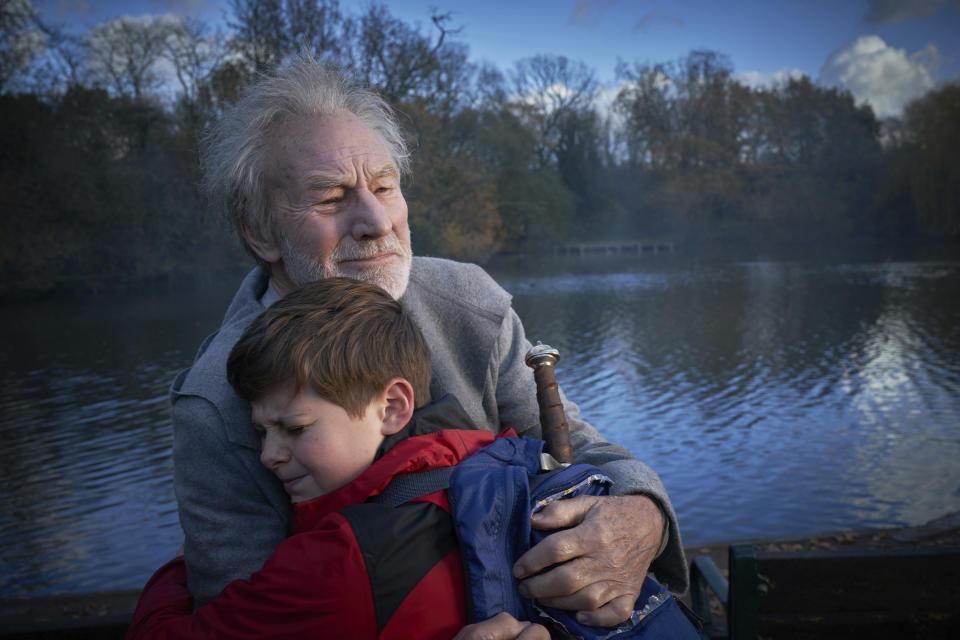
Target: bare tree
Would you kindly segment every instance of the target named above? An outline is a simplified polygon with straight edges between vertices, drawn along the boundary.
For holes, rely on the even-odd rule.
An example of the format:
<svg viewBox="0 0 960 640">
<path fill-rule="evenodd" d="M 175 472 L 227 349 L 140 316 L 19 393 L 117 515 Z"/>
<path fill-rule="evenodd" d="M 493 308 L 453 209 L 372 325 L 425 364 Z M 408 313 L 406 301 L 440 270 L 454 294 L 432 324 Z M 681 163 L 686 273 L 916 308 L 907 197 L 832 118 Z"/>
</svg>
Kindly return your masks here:
<svg viewBox="0 0 960 640">
<path fill-rule="evenodd" d="M 636 64 L 632 69 L 621 63 L 617 70 L 618 77 L 624 81 L 619 90 L 613 108 L 623 119 L 623 135 L 627 156 L 633 165 L 648 165 L 660 169 L 675 165 L 675 154 L 672 142 L 677 132 L 675 101 L 670 93 L 675 91 L 670 69 L 661 63 L 652 66 Z"/>
<path fill-rule="evenodd" d="M 27 68 L 33 60 L 44 51 L 44 39 L 41 33 L 34 28 L 36 23 L 36 12 L 30 0 L 0 0 L 0 90 L 4 89 L 9 81 L 19 72 Z"/>
<path fill-rule="evenodd" d="M 301 47 L 309 47 L 317 57 L 328 57 L 339 59 L 344 46 L 344 38 L 350 33 L 349 20 L 343 16 L 337 0 L 285 0 L 285 10 L 289 41 L 287 48 L 293 51 Z"/>
<path fill-rule="evenodd" d="M 172 65 L 182 93 L 182 100 L 192 104 L 197 102 L 200 86 L 209 75 L 222 55 L 222 45 L 218 34 L 212 34 L 208 24 L 198 19 L 178 17 L 169 26 L 169 30 L 164 43 L 164 54 Z"/>
<path fill-rule="evenodd" d="M 360 17 L 357 49 L 353 56 L 352 65 L 362 79 L 377 88 L 391 101 L 398 102 L 413 94 L 425 95 L 439 90 L 449 95 L 451 86 L 462 74 L 467 64 L 465 48 L 448 42 L 448 36 L 455 35 L 460 30 L 449 28 L 450 14 L 432 13 L 431 23 L 439 33 L 434 39 L 392 15 L 385 5 L 371 5 L 367 12 Z"/>
<path fill-rule="evenodd" d="M 915 211 L 917 227 L 927 233 L 954 238 L 960 237 L 960 155 L 956 143 L 960 130 L 960 84 L 952 83 L 932 91 L 907 105 L 905 116 L 908 144 L 905 149 L 909 160 L 906 164 L 910 182 L 910 190 Z"/>
<path fill-rule="evenodd" d="M 547 55 L 539 55 L 516 62 L 511 76 L 516 94 L 514 107 L 521 119 L 538 134 L 538 155 L 543 165 L 553 158 L 558 141 L 561 124 L 569 116 L 592 106 L 597 85 L 594 72 L 581 62 L 568 60 L 565 56 Z"/>
<path fill-rule="evenodd" d="M 57 94 L 61 94 L 70 88 L 84 85 L 87 78 L 87 70 L 85 63 L 88 56 L 85 39 L 81 36 L 70 33 L 59 27 L 40 23 L 39 27 L 46 36 L 47 53 L 35 74 L 42 90 Z"/>
<path fill-rule="evenodd" d="M 468 88 L 469 94 L 469 104 L 479 109 L 487 109 L 499 112 L 507 103 L 508 90 L 505 76 L 496 66 L 488 62 L 483 62 L 478 65 L 476 75 L 475 84 Z"/>
<path fill-rule="evenodd" d="M 88 36 L 87 43 L 89 54 L 87 63 L 94 78 L 105 83 L 118 95 L 130 95 L 138 99 L 158 89 L 164 82 L 160 66 L 167 50 L 167 41 L 170 36 L 172 16 L 153 16 L 145 15 L 137 18 L 125 17 L 115 19 L 95 27 Z"/>
<path fill-rule="evenodd" d="M 227 23 L 236 33 L 230 42 L 230 49 L 245 62 L 247 75 L 271 68 L 288 56 L 305 48 L 312 51 L 317 57 L 332 58 L 339 62 L 343 60 L 348 47 L 346 42 L 352 34 L 352 21 L 341 12 L 338 0 L 230 0 L 231 18 Z"/>
<path fill-rule="evenodd" d="M 227 23 L 236 32 L 230 43 L 230 48 L 250 65 L 248 72 L 252 74 L 266 70 L 274 66 L 282 60 L 289 47 L 289 40 L 284 12 L 283 0 L 229 0 L 233 19 Z"/>
</svg>

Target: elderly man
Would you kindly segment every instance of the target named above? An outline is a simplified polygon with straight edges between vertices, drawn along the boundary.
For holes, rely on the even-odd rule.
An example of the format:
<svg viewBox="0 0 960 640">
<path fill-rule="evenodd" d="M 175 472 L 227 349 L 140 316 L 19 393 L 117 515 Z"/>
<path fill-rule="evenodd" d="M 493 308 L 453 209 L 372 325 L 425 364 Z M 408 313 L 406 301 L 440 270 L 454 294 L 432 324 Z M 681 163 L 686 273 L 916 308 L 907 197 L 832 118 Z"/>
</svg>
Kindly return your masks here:
<svg viewBox="0 0 960 640">
<path fill-rule="evenodd" d="M 533 373 L 522 361 L 530 345 L 507 294 L 480 267 L 434 258 L 412 257 L 406 207 L 400 180 L 408 165 L 408 152 L 390 109 L 379 97 L 304 56 L 257 82 L 208 135 L 203 152 L 206 188 L 212 202 L 230 221 L 259 264 L 242 282 L 218 332 L 204 342 L 192 367 L 178 376 L 172 387 L 175 480 L 190 586 L 199 604 L 211 599 L 231 580 L 252 575 L 286 535 L 290 519 L 289 502 L 277 479 L 259 463 L 259 439 L 250 424 L 250 407 L 236 396 L 225 378 L 225 358 L 247 324 L 267 306 L 299 285 L 338 274 L 377 283 L 409 309 L 431 346 L 434 360 L 431 396 L 455 395 L 477 428 L 496 430 L 510 426 L 522 434 L 540 437 Z M 579 611 L 582 623 L 608 626 L 628 617 L 649 568 L 675 591 L 686 589 L 686 571 L 676 520 L 665 490 L 655 473 L 579 419 L 576 405 L 565 402 L 576 461 L 595 463 L 614 479 L 617 496 L 580 498 L 555 503 L 533 522 L 537 528 L 570 527 L 549 536 L 514 565 L 522 593 L 556 607 Z"/>
</svg>

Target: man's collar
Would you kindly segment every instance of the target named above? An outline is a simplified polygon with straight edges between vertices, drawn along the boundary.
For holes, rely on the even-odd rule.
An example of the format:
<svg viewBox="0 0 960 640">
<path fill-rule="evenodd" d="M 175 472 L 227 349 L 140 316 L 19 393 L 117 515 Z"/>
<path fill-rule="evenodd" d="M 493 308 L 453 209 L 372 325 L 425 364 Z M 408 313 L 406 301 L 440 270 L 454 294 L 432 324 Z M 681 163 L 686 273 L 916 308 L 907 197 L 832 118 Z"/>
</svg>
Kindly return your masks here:
<svg viewBox="0 0 960 640">
<path fill-rule="evenodd" d="M 274 303 L 281 299 L 281 296 L 277 292 L 274 286 L 273 279 L 270 278 L 266 289 L 259 302 L 266 308 L 270 307 Z"/>
</svg>

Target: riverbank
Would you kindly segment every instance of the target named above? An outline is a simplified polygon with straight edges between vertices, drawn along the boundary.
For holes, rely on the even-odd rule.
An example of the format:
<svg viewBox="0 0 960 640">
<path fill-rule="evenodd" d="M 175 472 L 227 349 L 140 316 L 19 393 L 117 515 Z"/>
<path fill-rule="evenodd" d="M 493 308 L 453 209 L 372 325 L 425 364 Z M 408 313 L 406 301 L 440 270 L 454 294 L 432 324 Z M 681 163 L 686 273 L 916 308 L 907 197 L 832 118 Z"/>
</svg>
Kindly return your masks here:
<svg viewBox="0 0 960 640">
<path fill-rule="evenodd" d="M 0 600 L 0 637 L 6 640 L 52 638 L 103 640 L 122 638 L 139 596 L 139 590 L 131 590 L 58 596 L 32 599 Z M 954 512 L 919 526 L 897 528 L 842 531 L 817 535 L 749 540 L 761 551 L 835 550 L 960 547 L 960 512 Z M 710 555 L 723 572 L 727 567 L 727 547 L 733 542 L 742 542 L 748 540 L 733 540 L 686 547 L 688 561 L 697 555 Z"/>
<path fill-rule="evenodd" d="M 922 525 L 897 528 L 847 530 L 810 536 L 799 536 L 758 539 L 732 540 L 685 547 L 688 563 L 695 555 L 709 555 L 726 575 L 728 561 L 727 552 L 730 544 L 738 542 L 752 542 L 758 552 L 875 550 L 910 548 L 960 547 L 960 512 L 953 512 Z"/>
</svg>

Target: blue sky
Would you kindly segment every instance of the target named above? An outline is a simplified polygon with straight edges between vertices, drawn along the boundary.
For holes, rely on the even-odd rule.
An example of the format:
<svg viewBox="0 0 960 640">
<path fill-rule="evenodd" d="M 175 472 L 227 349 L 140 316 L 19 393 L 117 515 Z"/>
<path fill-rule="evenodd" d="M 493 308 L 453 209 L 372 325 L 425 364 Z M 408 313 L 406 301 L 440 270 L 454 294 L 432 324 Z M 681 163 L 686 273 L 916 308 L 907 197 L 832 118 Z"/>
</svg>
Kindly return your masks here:
<svg viewBox="0 0 960 640">
<path fill-rule="evenodd" d="M 745 82 L 759 84 L 792 73 L 803 73 L 824 85 L 848 87 L 859 100 L 870 102 L 879 115 L 895 115 L 907 99 L 918 96 L 939 82 L 960 80 L 960 0 L 745 0 L 726 2 L 715 0 L 511 0 L 392 0 L 385 2 L 397 17 L 428 27 L 431 6 L 452 14 L 454 25 L 463 27 L 458 39 L 468 44 L 472 61 L 486 60 L 507 71 L 516 60 L 540 53 L 559 54 L 588 64 L 606 85 L 613 86 L 616 61 L 665 62 L 681 58 L 694 49 L 709 48 L 729 56 L 736 74 Z M 221 20 L 229 3 L 224 0 L 34 0 L 34 4 L 46 20 L 86 28 L 123 15 L 175 13 L 199 17 L 214 23 Z M 341 0 L 342 9 L 356 14 L 368 3 Z"/>
</svg>

